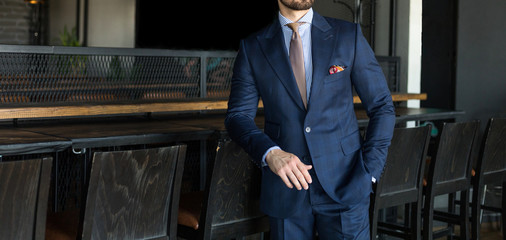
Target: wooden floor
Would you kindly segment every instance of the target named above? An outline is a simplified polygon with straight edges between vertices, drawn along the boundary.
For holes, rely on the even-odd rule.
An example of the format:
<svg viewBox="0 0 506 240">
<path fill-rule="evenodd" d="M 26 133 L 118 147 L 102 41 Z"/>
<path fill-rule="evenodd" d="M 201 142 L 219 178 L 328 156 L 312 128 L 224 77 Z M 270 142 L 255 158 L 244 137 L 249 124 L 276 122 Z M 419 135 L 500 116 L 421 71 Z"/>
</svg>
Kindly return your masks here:
<svg viewBox="0 0 506 240">
<path fill-rule="evenodd" d="M 502 240 L 503 238 L 502 239 L 502 234 L 500 232 L 496 231 L 494 232 L 492 232 L 482 233 L 481 239 L 484 240 Z"/>
<path fill-rule="evenodd" d="M 482 223 L 481 236 L 481 240 L 501 240 L 503 239 L 499 224 L 497 223 L 484 223 L 483 225 Z M 266 238 L 261 238 L 261 236 L 257 234 L 258 235 L 254 235 L 246 237 L 245 240 L 251 240 L 264 239 Z M 389 237 L 380 238 L 380 239 L 387 240 L 396 240 L 399 238 Z M 444 237 L 436 240 L 445 240 L 448 238 Z M 179 240 L 183 240 L 182 238 L 178 238 Z"/>
<path fill-rule="evenodd" d="M 503 238 L 503 236 L 500 227 L 500 223 L 495 222 L 493 223 L 483 223 L 481 229 L 481 239 L 484 240 L 502 240 Z"/>
<path fill-rule="evenodd" d="M 490 223 L 482 223 L 481 228 L 481 232 L 480 239 L 483 240 L 502 240 L 503 236 L 500 227 L 500 223 L 498 222 L 492 222 Z M 444 237 L 442 238 L 438 238 L 438 240 L 445 240 L 448 238 Z M 457 225 L 456 228 L 458 228 L 459 227 Z M 454 230 L 458 231 L 458 229 Z"/>
<path fill-rule="evenodd" d="M 483 223 L 481 229 L 481 240 L 501 240 L 503 239 L 502 234 L 499 223 Z M 268 240 L 268 237 L 266 237 L 262 238 L 260 234 L 256 234 L 256 235 L 249 236 L 244 239 L 247 240 L 252 240 L 263 239 L 267 238 Z M 380 239 L 387 240 L 396 240 L 399 238 L 389 237 L 380 238 Z M 444 237 L 436 240 L 445 240 L 448 238 Z M 178 240 L 185 240 L 182 238 L 178 238 Z"/>
<path fill-rule="evenodd" d="M 481 232 L 480 239 L 483 240 L 502 240 L 503 236 L 500 227 L 500 223 L 498 222 L 493 222 L 491 223 L 483 223 L 481 227 Z M 378 239 L 387 240 L 398 240 L 399 238 L 392 237 L 388 236 L 384 236 L 382 239 L 381 237 Z M 445 237 L 441 237 L 443 238 L 438 238 L 435 240 L 444 240 L 448 239 Z M 458 226 L 455 226 L 455 232 L 459 233 L 458 232 Z"/>
</svg>

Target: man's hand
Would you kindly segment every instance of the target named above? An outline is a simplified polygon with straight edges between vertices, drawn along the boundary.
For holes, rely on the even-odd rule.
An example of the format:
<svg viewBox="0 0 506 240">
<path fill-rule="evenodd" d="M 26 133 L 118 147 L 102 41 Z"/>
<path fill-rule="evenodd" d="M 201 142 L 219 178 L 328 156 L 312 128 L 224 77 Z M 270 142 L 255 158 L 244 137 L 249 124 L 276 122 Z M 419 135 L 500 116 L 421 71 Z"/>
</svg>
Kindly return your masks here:
<svg viewBox="0 0 506 240">
<path fill-rule="evenodd" d="M 279 149 L 274 149 L 269 152 L 266 157 L 266 161 L 270 169 L 281 178 L 288 188 L 293 188 L 294 185 L 298 190 L 302 190 L 303 187 L 306 191 L 309 187 L 309 185 L 312 181 L 311 177 L 308 171 L 312 168 L 312 166 L 303 164 L 298 157 L 291 153 L 289 153 Z"/>
</svg>

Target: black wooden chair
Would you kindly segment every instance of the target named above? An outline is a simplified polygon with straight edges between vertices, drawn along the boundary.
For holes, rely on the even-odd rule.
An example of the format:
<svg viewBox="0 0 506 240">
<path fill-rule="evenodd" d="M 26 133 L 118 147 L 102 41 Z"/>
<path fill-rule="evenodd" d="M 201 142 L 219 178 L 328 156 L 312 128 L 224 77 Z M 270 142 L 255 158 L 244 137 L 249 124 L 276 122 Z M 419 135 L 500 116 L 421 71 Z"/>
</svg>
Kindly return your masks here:
<svg viewBox="0 0 506 240">
<path fill-rule="evenodd" d="M 471 187 L 471 153 L 474 143 L 476 134 L 479 128 L 479 121 L 474 122 L 445 123 L 439 139 L 436 156 L 431 159 L 428 170 L 427 185 L 423 191 L 425 198 L 423 212 L 423 240 L 438 238 L 444 236 L 453 235 L 453 225 L 460 225 L 460 239 L 468 239 L 469 235 L 469 191 Z M 434 210 L 434 200 L 436 196 L 451 194 L 460 193 L 460 198 L 463 203 L 457 214 L 449 204 L 449 211 Z M 447 223 L 448 227 L 434 232 L 434 222 L 435 220 Z"/>
<path fill-rule="evenodd" d="M 240 146 L 231 141 L 220 143 L 210 180 L 207 182 L 205 191 L 201 192 L 188 193 L 181 196 L 178 235 L 179 236 L 186 239 L 232 239 L 239 238 L 250 235 L 269 231 L 269 226 L 268 217 L 259 211 L 259 205 L 261 174 L 260 170 L 250 159 L 246 152 L 244 152 Z"/>
<path fill-rule="evenodd" d="M 483 141 L 480 156 L 476 165 L 475 174 L 472 178 L 473 194 L 471 206 L 472 206 L 471 222 L 472 226 L 472 239 L 480 239 L 481 214 L 482 210 L 487 210 L 501 213 L 502 219 L 503 239 L 506 239 L 505 229 L 506 229 L 506 118 L 498 118 L 489 120 Z M 484 193 L 485 186 L 492 184 L 502 184 L 502 207 L 500 208 L 483 205 Z"/>
<path fill-rule="evenodd" d="M 84 216 L 82 222 L 77 238 L 84 239 L 176 239 L 177 223 L 177 213 L 183 168 L 187 146 L 182 145 L 178 146 L 148 149 L 108 152 L 94 152 Z M 77 239 L 70 232 L 65 234 L 58 234 L 59 239 Z M 53 232 L 62 231 L 66 228 L 60 225 L 49 231 Z"/>
<path fill-rule="evenodd" d="M 52 165 L 52 158 L 46 158 L 42 159 L 36 159 L 19 161 L 5 162 L 0 163 L 0 239 L 28 239 L 43 240 L 46 222 L 46 216 Z"/>
<path fill-rule="evenodd" d="M 395 128 L 393 138 L 388 153 L 385 168 L 379 182 L 375 185 L 374 194 L 372 195 L 370 212 L 371 224 L 371 239 L 377 239 L 377 233 L 383 233 L 405 239 L 421 239 L 421 211 L 423 199 L 422 194 L 422 183 L 425 163 L 430 137 L 431 125 L 423 127 L 411 128 Z M 406 213 L 404 217 L 404 224 L 379 222 L 379 210 L 391 207 L 401 206 L 406 205 Z"/>
</svg>

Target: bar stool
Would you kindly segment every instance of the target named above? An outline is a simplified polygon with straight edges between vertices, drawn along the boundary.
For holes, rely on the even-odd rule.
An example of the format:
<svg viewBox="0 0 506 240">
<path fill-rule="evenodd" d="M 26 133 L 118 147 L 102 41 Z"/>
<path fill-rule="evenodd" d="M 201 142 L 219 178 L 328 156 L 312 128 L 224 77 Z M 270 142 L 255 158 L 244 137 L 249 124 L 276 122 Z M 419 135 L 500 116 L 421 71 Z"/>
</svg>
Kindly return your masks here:
<svg viewBox="0 0 506 240">
<path fill-rule="evenodd" d="M 94 152 L 84 216 L 78 231 L 66 232 L 69 228 L 63 225 L 53 224 L 47 230 L 46 234 L 58 235 L 62 239 L 89 239 L 176 239 L 176 229 L 177 209 L 186 149 L 185 145 L 149 149 L 109 152 Z M 75 221 L 75 219 L 63 219 L 69 222 Z M 72 234 L 78 232 L 78 237 Z"/>
<path fill-rule="evenodd" d="M 486 130 L 484 140 L 475 170 L 475 174 L 472 178 L 473 193 L 471 207 L 472 205 L 472 217 L 471 221 L 472 225 L 472 239 L 480 239 L 481 216 L 482 210 L 487 210 L 501 213 L 502 220 L 503 238 L 506 240 L 506 236 L 505 232 L 506 226 L 506 118 L 493 118 L 489 120 Z M 483 204 L 485 189 L 486 186 L 492 184 L 502 184 L 502 204 L 501 208 L 487 206 Z"/>
<path fill-rule="evenodd" d="M 425 197 L 423 212 L 423 239 L 426 240 L 453 234 L 453 225 L 456 224 L 460 225 L 460 239 L 468 239 L 469 211 L 469 190 L 471 186 L 471 152 L 477 131 L 479 128 L 479 121 L 473 122 L 445 123 L 442 130 L 435 158 L 431 159 L 428 170 L 427 184 L 424 188 L 423 193 Z M 434 200 L 436 196 L 447 194 L 452 194 L 460 192 L 460 198 L 463 203 L 458 214 L 454 213 L 451 207 L 448 212 L 434 210 Z M 445 222 L 450 226 L 440 231 L 433 232 L 434 220 Z"/>
<path fill-rule="evenodd" d="M 5 162 L 0 163 L 0 239 L 28 239 L 43 240 L 46 223 L 46 216 L 52 165 L 52 158 L 44 158 L 42 159 L 36 159 L 19 161 Z"/>
<path fill-rule="evenodd" d="M 253 163 L 247 153 L 242 148 L 232 141 L 229 141 L 220 143 L 210 180 L 207 183 L 205 191 L 182 194 L 180 203 L 178 223 L 178 236 L 187 239 L 222 239 L 239 238 L 257 233 L 266 232 L 269 230 L 269 226 L 268 217 L 260 211 L 259 206 L 261 173 L 257 166 Z"/>
<path fill-rule="evenodd" d="M 393 136 L 388 152 L 385 168 L 379 181 L 375 186 L 372 197 L 370 214 L 371 222 L 371 239 L 377 239 L 377 233 L 383 233 L 405 239 L 421 239 L 421 212 L 423 196 L 422 195 L 422 185 L 423 173 L 430 137 L 431 125 L 423 127 L 411 128 L 395 128 Z M 395 223 L 379 222 L 379 210 L 383 208 L 406 205 L 406 212 L 403 225 Z"/>
</svg>

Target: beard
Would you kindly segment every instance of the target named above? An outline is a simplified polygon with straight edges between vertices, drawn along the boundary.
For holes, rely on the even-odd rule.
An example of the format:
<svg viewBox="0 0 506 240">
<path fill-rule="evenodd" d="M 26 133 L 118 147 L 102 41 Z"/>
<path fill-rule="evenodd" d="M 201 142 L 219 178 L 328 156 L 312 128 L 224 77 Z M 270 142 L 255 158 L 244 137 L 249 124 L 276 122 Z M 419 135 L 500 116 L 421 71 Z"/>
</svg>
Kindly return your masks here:
<svg viewBox="0 0 506 240">
<path fill-rule="evenodd" d="M 307 10 L 311 8 L 314 2 L 314 0 L 280 0 L 281 3 L 288 8 L 294 10 Z"/>
</svg>

